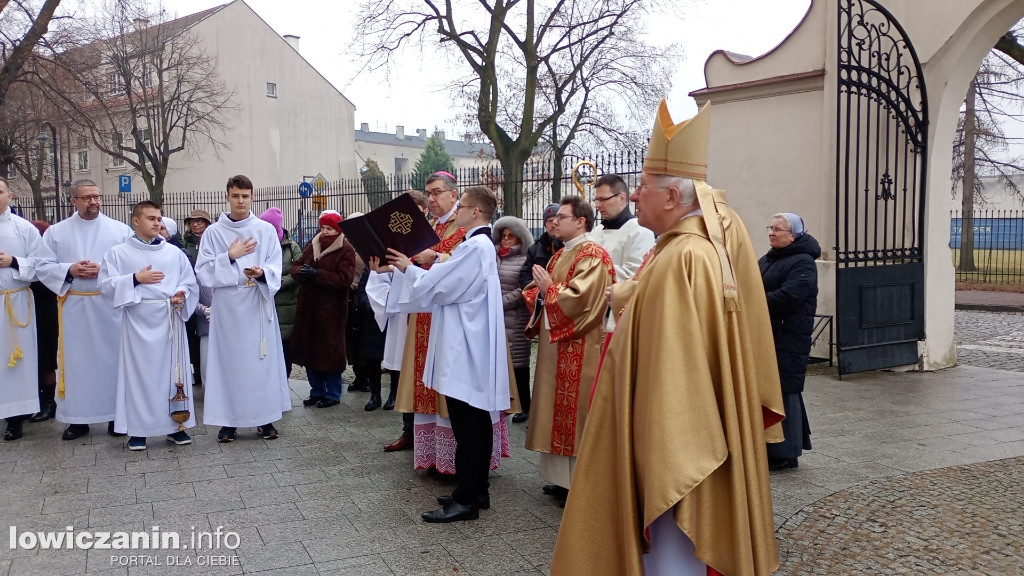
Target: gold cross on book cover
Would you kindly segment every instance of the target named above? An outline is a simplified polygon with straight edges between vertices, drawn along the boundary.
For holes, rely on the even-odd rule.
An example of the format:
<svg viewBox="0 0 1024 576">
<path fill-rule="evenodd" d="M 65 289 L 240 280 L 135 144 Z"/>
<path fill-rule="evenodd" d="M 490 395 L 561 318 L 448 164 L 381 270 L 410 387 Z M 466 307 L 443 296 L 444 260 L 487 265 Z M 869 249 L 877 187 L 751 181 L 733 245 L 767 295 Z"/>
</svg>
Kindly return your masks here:
<svg viewBox="0 0 1024 576">
<path fill-rule="evenodd" d="M 383 262 L 387 262 L 387 249 L 391 248 L 410 257 L 434 245 L 441 241 L 419 207 L 407 192 L 364 215 L 345 219 L 338 224 L 348 240 L 365 263 L 375 256 Z"/>
</svg>

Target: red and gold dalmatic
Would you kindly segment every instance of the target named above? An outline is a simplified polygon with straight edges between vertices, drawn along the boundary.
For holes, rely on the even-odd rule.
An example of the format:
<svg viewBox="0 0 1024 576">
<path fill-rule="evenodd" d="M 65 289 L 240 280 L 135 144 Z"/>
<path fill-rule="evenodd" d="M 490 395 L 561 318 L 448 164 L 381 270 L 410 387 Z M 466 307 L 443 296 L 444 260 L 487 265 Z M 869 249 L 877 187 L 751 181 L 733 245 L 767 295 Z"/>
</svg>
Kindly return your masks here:
<svg viewBox="0 0 1024 576">
<path fill-rule="evenodd" d="M 396 410 L 417 415 L 414 424 L 414 465 L 417 470 L 435 467 L 439 473 L 456 474 L 454 458 L 456 443 L 450 424 L 444 396 L 425 386 L 423 379 L 431 328 L 431 315 L 427 313 L 409 314 L 409 328 L 406 339 L 396 404 Z M 431 248 L 436 252 L 450 255 L 465 238 L 466 230 L 456 225 L 454 218 L 450 218 L 447 223 L 436 223 L 435 231 L 441 240 Z M 493 443 L 491 469 L 496 469 L 502 457 L 510 456 L 506 418 L 492 415 L 493 433 Z M 518 402 L 514 402 L 513 411 L 518 411 Z"/>
<path fill-rule="evenodd" d="M 548 264 L 553 283 L 542 296 L 547 322 L 542 321 L 530 420 L 526 444 L 528 449 L 542 453 L 541 472 L 547 481 L 567 487 L 573 460 L 578 450 L 588 409 L 589 392 L 597 371 L 603 340 L 603 323 L 606 311 L 605 291 L 616 279 L 611 257 L 597 242 L 585 240 L 579 245 L 563 249 L 553 255 Z M 539 287 L 531 283 L 523 292 L 532 315 L 538 297 Z M 567 461 L 561 463 L 547 455 L 562 457 Z"/>
</svg>

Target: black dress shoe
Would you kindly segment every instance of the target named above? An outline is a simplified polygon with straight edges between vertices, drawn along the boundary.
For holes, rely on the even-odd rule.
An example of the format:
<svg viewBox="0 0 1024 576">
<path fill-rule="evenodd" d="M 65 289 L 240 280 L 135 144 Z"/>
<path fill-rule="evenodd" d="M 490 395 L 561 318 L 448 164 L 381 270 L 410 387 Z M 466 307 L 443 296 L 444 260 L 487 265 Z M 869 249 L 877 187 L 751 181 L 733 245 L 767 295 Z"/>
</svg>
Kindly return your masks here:
<svg viewBox="0 0 1024 576">
<path fill-rule="evenodd" d="M 8 422 L 3 439 L 5 441 L 13 441 L 19 439 L 23 436 L 23 421 L 20 420 Z"/>
<path fill-rule="evenodd" d="M 62 440 L 68 441 L 75 440 L 89 433 L 89 424 L 70 424 L 65 430 L 62 435 Z"/>
<path fill-rule="evenodd" d="M 32 416 L 28 421 L 35 423 L 46 421 L 55 417 L 56 407 L 56 403 L 51 403 L 43 406 L 40 411 Z"/>
<path fill-rule="evenodd" d="M 347 391 L 352 392 L 366 392 L 370 391 L 368 381 L 364 379 L 356 379 L 347 387 Z"/>
<path fill-rule="evenodd" d="M 310 395 L 308 398 L 303 400 L 303 405 L 307 407 L 316 405 L 316 404 L 325 399 L 325 397 L 321 396 L 316 396 Z"/>
<path fill-rule="evenodd" d="M 330 399 L 328 398 L 324 398 L 316 403 L 316 407 L 321 408 L 326 408 L 335 406 L 341 403 L 339 400 Z"/>
<path fill-rule="evenodd" d="M 380 395 L 371 395 L 371 397 L 367 404 L 363 407 L 365 411 L 374 411 L 381 407 L 382 403 Z"/>
<path fill-rule="evenodd" d="M 395 406 L 395 397 L 390 394 L 388 398 L 383 405 L 383 410 L 389 411 L 394 410 Z"/>
<path fill-rule="evenodd" d="M 121 437 L 126 436 L 126 433 L 119 433 L 115 431 L 114 422 L 113 420 L 108 423 L 107 432 L 109 436 L 116 437 Z"/>
<path fill-rule="evenodd" d="M 512 420 L 513 423 L 519 423 L 526 422 L 529 418 L 529 412 L 523 412 L 513 415 Z"/>
<path fill-rule="evenodd" d="M 490 508 L 490 503 L 489 496 L 480 496 L 477 500 L 478 508 L 482 510 L 486 510 Z M 447 506 L 454 502 L 453 497 L 451 496 L 438 496 L 436 499 L 439 505 Z"/>
<path fill-rule="evenodd" d="M 478 507 L 469 505 L 463 505 L 456 502 L 452 502 L 438 510 L 423 513 L 422 517 L 425 522 L 432 523 L 447 523 L 466 520 L 474 520 L 479 518 L 479 512 Z"/>
<path fill-rule="evenodd" d="M 236 427 L 228 427 L 224 426 L 226 427 L 222 427 L 218 433 L 218 442 L 223 443 L 229 443 L 234 441 L 236 436 Z"/>
<path fill-rule="evenodd" d="M 792 468 L 798 468 L 798 458 L 769 458 L 769 471 L 779 471 Z"/>
<path fill-rule="evenodd" d="M 546 495 L 552 496 L 558 498 L 565 498 L 568 493 L 568 489 L 555 484 L 547 484 L 542 487 L 542 492 Z"/>
</svg>

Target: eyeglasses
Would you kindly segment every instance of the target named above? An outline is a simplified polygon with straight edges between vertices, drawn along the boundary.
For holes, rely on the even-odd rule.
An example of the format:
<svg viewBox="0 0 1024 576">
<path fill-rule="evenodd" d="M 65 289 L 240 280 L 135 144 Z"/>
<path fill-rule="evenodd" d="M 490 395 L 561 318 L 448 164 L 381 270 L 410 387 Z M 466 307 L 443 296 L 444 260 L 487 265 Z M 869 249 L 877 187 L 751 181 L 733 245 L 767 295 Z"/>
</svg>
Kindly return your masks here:
<svg viewBox="0 0 1024 576">
<path fill-rule="evenodd" d="M 428 190 L 426 193 L 428 197 L 433 197 L 435 198 L 440 195 L 447 192 L 453 192 L 445 189 L 441 188 L 440 189 Z"/>
<path fill-rule="evenodd" d="M 460 203 L 456 203 L 456 210 L 459 210 L 463 208 L 478 208 L 478 207 L 471 205 L 464 205 Z"/>
<path fill-rule="evenodd" d="M 622 194 L 622 192 L 619 192 L 603 198 L 595 196 L 595 202 L 600 203 L 602 203 L 610 200 Z"/>
<path fill-rule="evenodd" d="M 789 230 L 787 229 L 774 226 L 767 226 L 766 229 L 769 232 L 781 233 L 782 232 L 789 232 Z"/>
<path fill-rule="evenodd" d="M 74 199 L 79 199 L 84 201 L 87 203 L 101 200 L 101 196 L 97 194 L 91 195 L 73 196 Z"/>
<path fill-rule="evenodd" d="M 563 214 L 559 213 L 554 216 L 555 219 L 560 222 L 567 219 L 575 219 L 576 217 L 571 214 Z"/>
</svg>

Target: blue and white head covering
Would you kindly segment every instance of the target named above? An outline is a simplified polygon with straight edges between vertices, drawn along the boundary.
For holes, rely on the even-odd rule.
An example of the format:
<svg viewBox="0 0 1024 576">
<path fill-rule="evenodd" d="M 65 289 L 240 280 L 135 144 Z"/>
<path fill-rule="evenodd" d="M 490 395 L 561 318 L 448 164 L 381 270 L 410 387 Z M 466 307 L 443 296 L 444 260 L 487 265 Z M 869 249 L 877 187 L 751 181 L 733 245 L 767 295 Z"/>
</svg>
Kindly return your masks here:
<svg viewBox="0 0 1024 576">
<path fill-rule="evenodd" d="M 773 216 L 773 219 L 778 218 L 784 218 L 789 222 L 791 231 L 795 239 L 800 237 L 805 234 L 806 230 L 803 219 L 798 215 L 794 213 L 778 213 Z"/>
</svg>

